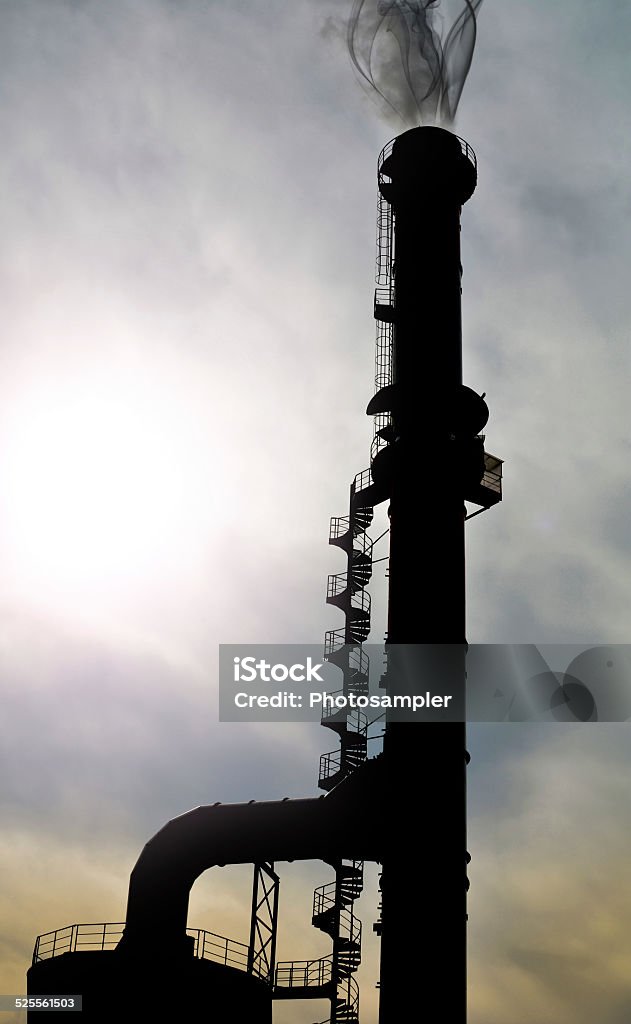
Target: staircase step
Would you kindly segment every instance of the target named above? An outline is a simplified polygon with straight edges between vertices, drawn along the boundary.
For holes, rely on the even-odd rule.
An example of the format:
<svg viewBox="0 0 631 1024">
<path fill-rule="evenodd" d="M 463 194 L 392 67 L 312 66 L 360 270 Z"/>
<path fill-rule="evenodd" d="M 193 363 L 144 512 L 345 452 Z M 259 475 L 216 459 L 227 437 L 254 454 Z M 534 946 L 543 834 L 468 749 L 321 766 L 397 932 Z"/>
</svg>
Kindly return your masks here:
<svg viewBox="0 0 631 1024">
<path fill-rule="evenodd" d="M 345 904 L 351 903 L 358 899 L 363 889 L 363 883 L 359 883 L 351 888 L 347 888 L 344 882 L 340 888 L 340 896 Z"/>
<path fill-rule="evenodd" d="M 341 878 L 341 884 L 345 885 L 354 886 L 358 885 L 363 887 L 363 868 L 359 868 L 342 866 L 342 868 L 338 871 Z"/>
<path fill-rule="evenodd" d="M 354 1008 L 346 1007 L 345 1003 L 346 1010 L 341 1008 L 337 1010 L 333 1019 L 338 1024 L 359 1024 L 359 1018 Z"/>
<path fill-rule="evenodd" d="M 334 907 L 312 916 L 312 926 L 335 939 L 336 923 L 336 911 Z"/>
<path fill-rule="evenodd" d="M 346 903 L 350 903 L 358 899 L 363 889 L 363 883 L 361 882 L 351 887 L 343 882 L 340 887 L 340 898 Z"/>
<path fill-rule="evenodd" d="M 365 762 L 367 755 L 367 745 L 365 736 L 352 732 L 346 734 L 343 738 L 343 743 L 341 751 L 342 763 L 352 768 L 358 767 Z"/>
<path fill-rule="evenodd" d="M 372 522 L 374 514 L 373 507 L 369 505 L 364 505 L 356 495 L 355 500 L 355 504 L 352 527 L 352 531 L 355 537 L 356 537 L 368 530 Z M 362 495 L 362 490 L 356 493 Z M 369 490 L 368 487 L 363 490 Z"/>
<path fill-rule="evenodd" d="M 361 961 L 359 959 L 355 965 L 344 964 L 338 961 L 338 967 L 337 971 L 338 981 L 346 980 L 356 972 L 360 965 Z"/>
<path fill-rule="evenodd" d="M 349 956 L 361 955 L 361 943 L 348 938 L 340 938 L 338 942 L 338 950 L 340 955 Z"/>
<path fill-rule="evenodd" d="M 359 732 L 352 730 L 348 730 L 344 738 L 343 753 L 348 754 L 352 757 L 356 757 L 362 753 L 367 746 L 367 738 L 365 732 Z"/>
<path fill-rule="evenodd" d="M 370 563 L 366 566 L 353 566 L 351 576 L 351 589 L 353 593 L 355 593 L 366 588 L 370 581 L 372 576 L 372 564 Z"/>
</svg>

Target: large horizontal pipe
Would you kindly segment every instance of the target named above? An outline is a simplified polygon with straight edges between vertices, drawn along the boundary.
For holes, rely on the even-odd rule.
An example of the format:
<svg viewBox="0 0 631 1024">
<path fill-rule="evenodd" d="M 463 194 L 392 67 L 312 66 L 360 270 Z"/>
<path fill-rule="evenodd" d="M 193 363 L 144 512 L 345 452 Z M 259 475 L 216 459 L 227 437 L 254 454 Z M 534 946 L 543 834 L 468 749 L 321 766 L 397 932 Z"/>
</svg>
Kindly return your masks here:
<svg viewBox="0 0 631 1024">
<path fill-rule="evenodd" d="M 118 948 L 122 952 L 142 956 L 158 947 L 163 955 L 169 956 L 188 949 L 186 934 L 189 894 L 195 880 L 206 870 L 214 866 L 271 861 L 320 860 L 332 863 L 341 858 L 376 861 L 381 859 L 381 846 L 376 820 L 381 774 L 380 758 L 366 764 L 327 795 L 316 798 L 201 806 L 171 820 L 145 845 L 131 874 L 125 931 Z"/>
</svg>

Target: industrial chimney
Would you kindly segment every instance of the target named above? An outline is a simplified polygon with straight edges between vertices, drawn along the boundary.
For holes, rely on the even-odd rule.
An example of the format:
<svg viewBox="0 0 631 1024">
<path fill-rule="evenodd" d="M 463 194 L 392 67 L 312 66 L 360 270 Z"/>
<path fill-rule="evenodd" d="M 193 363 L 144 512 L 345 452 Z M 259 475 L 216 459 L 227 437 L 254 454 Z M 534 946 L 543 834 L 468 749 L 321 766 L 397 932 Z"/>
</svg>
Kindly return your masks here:
<svg viewBox="0 0 631 1024">
<path fill-rule="evenodd" d="M 377 323 L 377 389 L 366 410 L 376 418 L 370 470 L 358 474 L 350 489 L 349 515 L 331 520 L 330 543 L 346 553 L 346 572 L 329 577 L 327 600 L 345 614 L 345 626 L 327 633 L 324 656 L 342 671 L 344 694 L 365 694 L 370 670 L 363 646 L 370 631 L 370 600 L 365 590 L 374 565 L 368 532 L 375 505 L 387 501 L 390 525 L 386 692 L 396 696 L 401 685 L 400 658 L 413 659 L 413 681 L 431 672 L 447 673 L 461 710 L 460 721 L 387 721 L 382 755 L 368 759 L 365 721 L 349 712 L 325 713 L 321 723 L 338 735 L 341 747 L 322 756 L 318 782 L 327 795 L 312 799 L 198 807 L 166 824 L 145 846 L 131 875 L 126 921 L 119 924 L 73 925 L 38 937 L 28 979 L 29 995 L 82 994 L 84 1024 L 116 1020 L 127 1024 L 171 1014 L 173 1019 L 271 1024 L 273 999 L 327 998 L 331 1003 L 330 1024 L 359 1024 L 359 998 L 354 976 L 361 953 L 361 930 L 352 906 L 362 889 L 364 860 L 382 863 L 382 918 L 374 927 L 381 935 L 380 1024 L 421 1018 L 416 1009 L 421 999 L 450 1024 L 466 1022 L 466 987 L 465 574 L 464 529 L 467 500 L 481 511 L 501 500 L 501 461 L 485 452 L 481 432 L 489 415 L 484 399 L 462 384 L 460 212 L 476 185 L 476 160 L 468 144 L 443 128 L 412 128 L 387 145 L 380 156 L 377 277 L 374 312 Z M 331 955 L 311 960 L 276 963 L 279 862 L 319 859 L 332 867 L 335 878 L 315 891 L 312 924 L 332 938 Z M 188 896 L 195 879 L 209 867 L 251 862 L 254 872 L 248 945 L 188 926 Z M 56 1013 L 59 1020 L 74 1020 L 70 1009 Z"/>
<path fill-rule="evenodd" d="M 435 126 L 409 130 L 384 149 L 379 164 L 379 191 L 391 211 L 391 258 L 381 262 L 389 293 L 377 295 L 374 316 L 392 325 L 392 382 L 377 391 L 367 410 L 379 416 L 378 435 L 385 442 L 373 459 L 374 486 L 385 491 L 389 501 L 390 541 L 387 644 L 415 647 L 418 678 L 433 672 L 447 673 L 462 713 L 462 722 L 387 722 L 384 741 L 384 854 L 382 880 L 380 1023 L 405 1018 L 419 998 L 440 1009 L 440 1017 L 453 1023 L 466 1021 L 466 957 L 465 608 L 465 498 L 487 505 L 499 495 L 484 493 L 485 455 L 479 433 L 489 417 L 485 402 L 462 383 L 460 212 L 476 186 L 476 161 L 470 146 L 451 133 Z M 385 683 L 395 691 L 401 674 L 389 666 Z"/>
</svg>

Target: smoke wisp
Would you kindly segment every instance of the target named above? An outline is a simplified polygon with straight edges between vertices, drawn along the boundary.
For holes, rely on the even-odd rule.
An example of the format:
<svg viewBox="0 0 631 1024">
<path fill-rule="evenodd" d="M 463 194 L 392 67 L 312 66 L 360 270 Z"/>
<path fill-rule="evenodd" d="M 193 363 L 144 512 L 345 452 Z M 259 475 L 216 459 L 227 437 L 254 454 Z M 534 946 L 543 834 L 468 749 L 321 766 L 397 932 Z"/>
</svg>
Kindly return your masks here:
<svg viewBox="0 0 631 1024">
<path fill-rule="evenodd" d="M 397 115 L 411 128 L 420 122 L 438 122 L 448 124 L 453 122 L 472 58 L 476 39 L 476 16 L 483 0 L 383 0 L 354 0 L 347 28 L 347 40 L 350 57 L 363 83 L 384 101 L 388 113 Z"/>
</svg>

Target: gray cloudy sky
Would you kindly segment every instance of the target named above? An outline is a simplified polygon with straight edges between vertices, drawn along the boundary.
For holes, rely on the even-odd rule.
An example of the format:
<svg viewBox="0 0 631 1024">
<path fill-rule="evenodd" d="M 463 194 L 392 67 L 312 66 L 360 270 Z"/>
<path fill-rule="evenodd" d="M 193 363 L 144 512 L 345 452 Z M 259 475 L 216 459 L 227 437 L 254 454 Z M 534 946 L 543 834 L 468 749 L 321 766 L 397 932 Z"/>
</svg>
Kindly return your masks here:
<svg viewBox="0 0 631 1024">
<path fill-rule="evenodd" d="M 321 729 L 218 725 L 213 700 L 218 642 L 313 641 L 341 620 L 324 602 L 326 573 L 342 570 L 341 556 L 327 545 L 329 515 L 345 513 L 350 478 L 367 464 L 371 427 L 363 411 L 372 391 L 374 327 L 372 308 L 377 153 L 402 126 L 385 123 L 353 78 L 340 29 L 350 4 L 307 0 L 4 0 L 0 5 L 0 281 L 3 327 L 0 350 L 1 858 L 1 991 L 21 992 L 35 934 L 80 920 L 121 920 L 129 872 L 142 845 L 167 819 L 199 803 L 312 794 L 319 752 L 333 745 Z M 488 448 L 505 459 L 505 502 L 469 524 L 469 642 L 627 642 L 630 599 L 630 253 L 631 9 L 621 3 L 486 1 L 481 12 L 477 47 L 456 125 L 478 154 L 479 187 L 463 213 L 465 383 L 489 396 Z M 630 748 L 627 725 L 471 727 L 470 808 L 470 1024 L 627 1024 L 631 1007 Z M 244 939 L 247 931 L 247 879 L 228 870 L 195 885 L 189 923 Z M 309 958 L 327 952 L 310 925 L 310 888 L 326 878 L 321 865 L 295 865 L 287 873 L 280 955 Z M 364 1024 L 375 1024 L 376 948 L 369 937 L 363 986 Z M 383 634 L 383 581 L 376 574 L 374 639 Z M 310 1022 L 313 1006 L 279 1009 L 276 1021 Z M 369 935 L 378 897 L 369 886 L 361 910 Z"/>
</svg>

